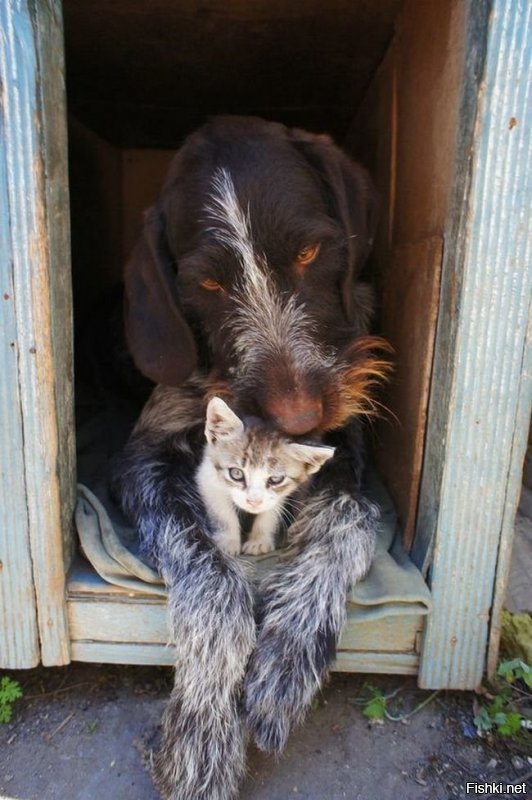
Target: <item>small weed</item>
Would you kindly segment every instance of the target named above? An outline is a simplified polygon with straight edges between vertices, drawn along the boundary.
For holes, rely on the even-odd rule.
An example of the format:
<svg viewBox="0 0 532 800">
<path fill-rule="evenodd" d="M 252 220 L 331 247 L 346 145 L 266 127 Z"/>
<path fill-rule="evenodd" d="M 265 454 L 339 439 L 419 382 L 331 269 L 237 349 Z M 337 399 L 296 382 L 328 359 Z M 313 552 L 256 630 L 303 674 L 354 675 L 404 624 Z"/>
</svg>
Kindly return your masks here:
<svg viewBox="0 0 532 800">
<path fill-rule="evenodd" d="M 514 660 L 504 661 L 498 666 L 497 675 L 504 678 L 507 682 L 511 684 L 518 680 L 522 680 L 531 691 L 532 689 L 532 667 L 519 659 L 512 659 Z"/>
<path fill-rule="evenodd" d="M 86 728 L 86 732 L 90 734 L 94 733 L 99 726 L 100 724 L 99 720 L 95 720 L 88 723 L 87 722 Z"/>
<path fill-rule="evenodd" d="M 381 690 L 371 684 L 367 684 L 366 688 L 368 692 L 369 696 L 362 709 L 362 714 L 371 720 L 383 720 L 385 716 L 387 698 Z"/>
<path fill-rule="evenodd" d="M 22 690 L 20 685 L 17 681 L 5 676 L 0 679 L 0 723 L 9 723 L 12 717 L 13 709 L 13 705 L 16 700 L 22 697 Z"/>
<path fill-rule="evenodd" d="M 438 695 L 440 690 L 433 692 L 427 696 L 412 709 L 404 713 L 391 713 L 389 704 L 399 693 L 403 687 L 401 686 L 388 694 L 384 694 L 379 688 L 368 682 L 365 682 L 362 688 L 362 697 L 354 699 L 352 702 L 357 705 L 362 706 L 362 713 L 370 720 L 376 722 L 386 719 L 393 722 L 404 722 L 427 706 Z M 401 699 L 399 699 L 399 706 L 401 706 Z"/>
<path fill-rule="evenodd" d="M 521 660 L 502 661 L 497 670 L 497 678 L 492 684 L 490 693 L 486 695 L 491 701 L 488 705 L 477 706 L 474 721 L 477 731 L 481 735 L 488 733 L 496 734 L 505 737 L 515 737 L 521 734 L 530 724 L 530 718 L 522 712 L 520 707 L 525 700 L 528 704 L 532 698 L 532 694 L 528 690 L 532 688 L 532 668 Z M 520 682 L 525 688 L 520 688 Z"/>
</svg>

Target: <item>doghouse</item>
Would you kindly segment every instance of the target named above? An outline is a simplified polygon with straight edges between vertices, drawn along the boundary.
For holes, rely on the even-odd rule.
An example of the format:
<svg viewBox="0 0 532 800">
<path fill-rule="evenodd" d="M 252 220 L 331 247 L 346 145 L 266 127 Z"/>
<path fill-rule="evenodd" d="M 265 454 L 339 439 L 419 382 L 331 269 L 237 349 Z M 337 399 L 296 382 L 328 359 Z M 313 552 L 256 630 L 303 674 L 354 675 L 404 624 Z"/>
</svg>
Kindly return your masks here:
<svg viewBox="0 0 532 800">
<path fill-rule="evenodd" d="M 141 210 L 152 201 L 171 154 L 188 132 L 214 113 L 254 114 L 316 131 L 327 131 L 372 170 L 382 198 L 382 218 L 371 267 L 379 298 L 379 328 L 395 347 L 397 368 L 385 403 L 394 414 L 376 428 L 376 462 L 395 502 L 405 549 L 430 588 L 430 614 L 415 609 L 347 626 L 336 664 L 340 670 L 418 674 L 420 685 L 433 688 L 474 688 L 496 662 L 500 623 L 530 410 L 527 334 L 530 293 L 530 251 L 527 236 L 528 162 L 526 69 L 531 47 L 531 6 L 524 0 L 358 0 L 253 2 L 188 0 L 153 4 L 130 0 L 113 2 L 9 0 L 1 5 L 0 285 L 0 666 L 13 669 L 80 661 L 168 664 L 164 601 L 104 583 L 78 555 L 72 522 L 76 488 L 73 359 L 73 322 L 116 280 L 137 231 Z M 70 121 L 73 262 L 71 266 L 67 126 L 67 99 Z"/>
</svg>

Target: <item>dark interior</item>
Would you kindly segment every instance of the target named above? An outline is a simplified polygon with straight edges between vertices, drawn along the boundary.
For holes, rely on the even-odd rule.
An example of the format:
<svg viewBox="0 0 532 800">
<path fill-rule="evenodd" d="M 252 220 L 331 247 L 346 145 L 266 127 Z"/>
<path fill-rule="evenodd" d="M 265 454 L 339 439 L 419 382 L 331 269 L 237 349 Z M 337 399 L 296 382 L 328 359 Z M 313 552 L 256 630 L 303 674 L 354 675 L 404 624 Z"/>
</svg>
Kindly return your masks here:
<svg viewBox="0 0 532 800">
<path fill-rule="evenodd" d="M 117 147 L 174 148 L 185 134 L 203 122 L 206 116 L 220 113 L 253 114 L 320 131 L 326 130 L 341 140 L 346 133 L 353 114 L 389 44 L 401 0 L 339 0 L 321 1 L 271 0 L 194 0 L 146 2 L 139 0 L 65 0 L 64 8 L 69 109 L 81 122 Z"/>
</svg>

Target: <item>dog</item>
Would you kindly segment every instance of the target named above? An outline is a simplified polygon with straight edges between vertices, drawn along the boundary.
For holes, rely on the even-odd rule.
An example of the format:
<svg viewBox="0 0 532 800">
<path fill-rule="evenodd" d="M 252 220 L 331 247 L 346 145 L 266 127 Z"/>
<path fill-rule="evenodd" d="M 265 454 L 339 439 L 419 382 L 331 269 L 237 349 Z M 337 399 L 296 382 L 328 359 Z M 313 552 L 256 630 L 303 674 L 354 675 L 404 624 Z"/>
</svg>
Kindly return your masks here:
<svg viewBox="0 0 532 800">
<path fill-rule="evenodd" d="M 301 721 L 331 662 L 344 620 L 347 591 L 367 573 L 372 559 L 378 510 L 365 498 L 362 486 L 365 457 L 361 415 L 375 413 L 374 386 L 388 373 L 383 343 L 367 334 L 372 310 L 371 291 L 359 278 L 374 237 L 378 202 L 368 174 L 351 160 L 327 137 L 255 118 L 217 117 L 188 137 L 176 155 L 158 199 L 145 216 L 142 235 L 125 269 L 125 328 L 130 351 L 139 370 L 157 384 L 121 456 L 114 483 L 123 508 L 139 531 L 144 551 L 157 566 L 169 587 L 169 613 L 176 652 L 175 683 L 163 720 L 163 742 L 155 764 L 155 779 L 163 797 L 175 800 L 233 800 L 245 769 L 245 746 L 248 735 L 265 751 L 281 751 L 293 725 Z M 289 556 L 265 576 L 255 596 L 243 563 L 218 550 L 193 480 L 200 453 L 206 404 L 213 394 L 224 397 L 297 439 L 317 437 L 336 448 L 335 456 L 315 477 L 310 501 L 296 516 L 289 530 Z"/>
</svg>

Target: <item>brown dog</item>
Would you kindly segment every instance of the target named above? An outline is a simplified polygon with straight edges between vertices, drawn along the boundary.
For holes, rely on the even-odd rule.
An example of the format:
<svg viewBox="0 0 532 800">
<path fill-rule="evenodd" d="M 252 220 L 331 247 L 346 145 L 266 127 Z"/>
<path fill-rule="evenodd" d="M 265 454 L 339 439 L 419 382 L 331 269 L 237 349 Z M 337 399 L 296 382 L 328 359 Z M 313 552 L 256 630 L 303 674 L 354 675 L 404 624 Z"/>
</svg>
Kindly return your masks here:
<svg viewBox="0 0 532 800">
<path fill-rule="evenodd" d="M 143 234 L 126 269 L 126 331 L 130 348 L 139 369 L 158 384 L 126 448 L 115 482 L 124 508 L 139 529 L 145 551 L 156 561 L 169 587 L 169 604 L 176 651 L 176 683 L 165 715 L 163 745 L 157 764 L 157 781 L 165 797 L 183 800 L 227 800 L 236 796 L 244 762 L 243 719 L 260 748 L 279 751 L 285 744 L 291 725 L 302 718 L 333 655 L 345 616 L 346 594 L 351 584 L 367 573 L 373 553 L 376 510 L 360 492 L 364 460 L 359 414 L 373 411 L 371 388 L 389 366 L 371 353 L 376 341 L 367 337 L 371 292 L 357 280 L 374 236 L 376 201 L 368 176 L 327 138 L 252 118 L 218 118 L 187 139 L 175 159 L 158 201 L 146 216 Z M 259 415 L 292 436 L 320 436 L 336 448 L 335 456 L 315 477 L 308 502 L 290 527 L 291 558 L 280 563 L 263 581 L 254 611 L 250 580 L 237 559 L 218 550 L 192 479 L 200 456 L 206 396 L 221 390 L 246 412 Z"/>
</svg>

